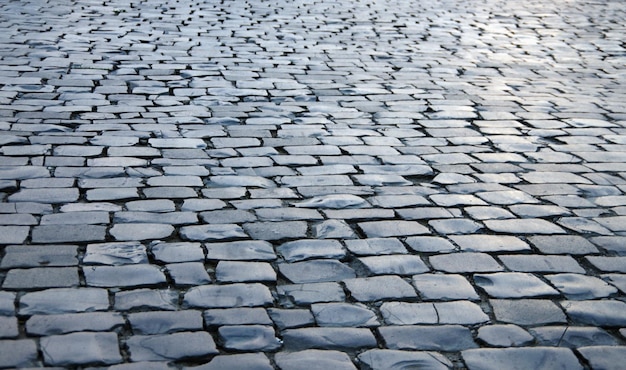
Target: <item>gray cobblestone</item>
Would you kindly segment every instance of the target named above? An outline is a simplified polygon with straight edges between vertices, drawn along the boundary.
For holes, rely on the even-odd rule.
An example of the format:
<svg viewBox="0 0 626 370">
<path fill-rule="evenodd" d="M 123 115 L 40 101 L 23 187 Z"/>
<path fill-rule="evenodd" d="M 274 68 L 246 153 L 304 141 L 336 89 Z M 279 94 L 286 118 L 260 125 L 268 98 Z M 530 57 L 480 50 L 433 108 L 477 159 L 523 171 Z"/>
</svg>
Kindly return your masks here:
<svg viewBox="0 0 626 370">
<path fill-rule="evenodd" d="M 345 6 L 329 0 L 296 3 L 273 0 L 246 0 L 223 4 L 178 0 L 123 2 L 5 0 L 0 6 L 0 67 L 0 367 L 151 369 L 391 369 L 414 366 L 441 369 L 541 368 L 596 369 L 620 367 L 624 341 L 626 178 L 624 84 L 623 8 L 611 1 L 545 2 L 534 0 L 520 3 L 485 0 L 417 2 L 364 0 Z"/>
</svg>

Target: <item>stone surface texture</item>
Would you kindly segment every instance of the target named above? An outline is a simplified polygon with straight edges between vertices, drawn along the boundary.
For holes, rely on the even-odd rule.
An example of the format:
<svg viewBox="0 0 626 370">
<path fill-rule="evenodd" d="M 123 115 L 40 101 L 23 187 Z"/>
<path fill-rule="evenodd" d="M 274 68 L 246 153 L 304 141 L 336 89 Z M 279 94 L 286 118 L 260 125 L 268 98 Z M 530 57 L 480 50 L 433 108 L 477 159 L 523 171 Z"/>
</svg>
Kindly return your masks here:
<svg viewBox="0 0 626 370">
<path fill-rule="evenodd" d="M 626 352 L 626 8 L 621 0 L 515 1 L 494 0 L 224 1 L 164 0 L 5 0 L 0 2 L 0 368 L 137 369 L 381 370 L 415 368 L 444 369 L 621 369 Z"/>
</svg>

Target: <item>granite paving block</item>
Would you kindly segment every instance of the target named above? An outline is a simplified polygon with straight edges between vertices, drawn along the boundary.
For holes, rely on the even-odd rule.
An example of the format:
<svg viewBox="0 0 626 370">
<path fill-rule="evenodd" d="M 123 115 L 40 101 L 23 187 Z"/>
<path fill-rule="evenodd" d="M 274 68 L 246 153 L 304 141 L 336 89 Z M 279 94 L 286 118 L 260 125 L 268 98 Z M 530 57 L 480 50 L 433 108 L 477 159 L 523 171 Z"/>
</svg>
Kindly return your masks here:
<svg viewBox="0 0 626 370">
<path fill-rule="evenodd" d="M 109 305 L 108 295 L 106 289 L 92 288 L 54 288 L 50 289 L 27 293 L 20 297 L 18 310 L 21 315 L 46 314 L 76 313 L 81 312 L 104 311 L 108 309 Z"/>
<path fill-rule="evenodd" d="M 601 328 L 589 327 L 561 326 L 546 326 L 530 329 L 531 334 L 535 337 L 539 345 L 561 347 L 576 348 L 584 346 L 601 345 L 618 345 L 617 339 Z"/>
<path fill-rule="evenodd" d="M 517 347 L 526 346 L 532 344 L 535 339 L 535 337 L 519 326 L 510 324 L 500 324 L 498 325 L 490 325 L 484 326 L 478 329 L 477 339 L 493 347 Z"/>
<path fill-rule="evenodd" d="M 212 358 L 211 361 L 206 364 L 200 366 L 186 367 L 186 369 L 207 370 L 217 370 L 221 369 L 242 370 L 254 369 L 257 370 L 272 370 L 274 369 L 266 355 L 259 353 L 242 353 L 244 354 L 219 355 Z"/>
<path fill-rule="evenodd" d="M 116 311 L 145 310 L 178 310 L 179 293 L 177 291 L 165 289 L 155 289 L 145 288 L 143 289 L 138 289 L 116 292 L 114 296 L 114 307 Z"/>
<path fill-rule="evenodd" d="M 267 311 L 263 308 L 257 307 L 252 308 L 244 307 L 238 308 L 216 309 L 205 310 L 202 315 L 207 326 L 238 325 L 272 325 L 272 321 L 268 315 Z"/>
<path fill-rule="evenodd" d="M 88 313 L 74 313 L 50 315 L 32 315 L 26 322 L 26 332 L 32 335 L 43 336 L 47 336 L 86 331 L 95 332 L 105 332 L 120 328 L 125 325 L 125 321 L 121 314 L 108 312 L 90 312 Z"/>
<path fill-rule="evenodd" d="M 315 283 L 297 284 L 281 285 L 276 288 L 279 295 L 287 297 L 293 300 L 295 304 L 303 305 L 321 302 L 335 302 L 342 301 L 346 298 L 344 291 L 338 283 L 334 282 L 328 282 L 324 283 Z"/>
<path fill-rule="evenodd" d="M 35 226 L 32 231 L 32 242 L 39 244 L 83 242 L 96 241 L 104 241 L 106 238 L 106 226 L 100 225 L 86 225 L 49 225 Z"/>
<path fill-rule="evenodd" d="M 550 300 L 544 299 L 513 299 L 509 300 L 505 299 L 491 299 L 490 301 L 496 320 L 501 322 L 522 325 L 538 325 L 566 323 L 567 319 L 563 310 Z"/>
<path fill-rule="evenodd" d="M 38 350 L 37 343 L 31 339 L 19 339 L 17 340 L 0 340 L 0 349 L 3 354 L 0 358 L 0 366 L 8 368 L 14 367 L 16 368 L 32 366 L 36 366 L 38 363 Z"/>
<path fill-rule="evenodd" d="M 134 362 L 141 361 L 163 361 L 201 359 L 205 359 L 218 353 L 214 340 L 209 333 L 202 331 L 195 332 L 183 332 L 161 335 L 135 335 L 130 337 L 126 342 L 131 358 Z"/>
<path fill-rule="evenodd" d="M 158 266 L 146 264 L 130 264 L 132 265 L 108 266 L 89 266 L 83 269 L 87 286 L 98 287 L 114 287 L 118 286 L 127 287 L 158 286 L 166 283 L 166 279 L 165 275 Z"/>
<path fill-rule="evenodd" d="M 623 326 L 626 319 L 626 311 L 624 311 L 625 302 L 614 300 L 587 300 L 583 301 L 567 301 L 559 302 L 570 319 L 577 323 L 599 326 Z"/>
<path fill-rule="evenodd" d="M 291 263 L 278 263 L 278 271 L 291 282 L 296 284 L 303 283 L 315 283 L 322 282 L 337 281 L 348 278 L 352 278 L 356 276 L 354 269 L 345 264 L 333 259 L 317 259 Z"/>
<path fill-rule="evenodd" d="M 79 278 L 78 269 L 74 267 L 47 267 L 43 268 L 17 269 L 10 269 L 7 273 L 1 288 L 11 290 L 28 290 L 46 288 L 64 288 L 75 287 L 79 285 Z"/>
<path fill-rule="evenodd" d="M 621 362 L 626 351 L 623 346 L 600 345 L 594 344 L 589 346 L 576 349 L 594 369 L 604 369 L 611 370 L 618 369 L 622 366 Z"/>
<path fill-rule="evenodd" d="M 213 286 L 209 285 L 194 287 L 188 290 L 184 296 L 183 305 L 187 307 L 210 308 L 239 307 L 246 307 L 265 306 L 269 305 L 274 301 L 270 291 L 266 286 L 259 283 L 244 284 L 242 283 L 235 283 L 237 284 L 219 285 Z"/>
<path fill-rule="evenodd" d="M 190 310 L 181 312 L 169 311 L 164 311 L 142 312 L 132 313 L 128 315 L 128 320 L 135 335 L 146 335 L 165 334 L 183 331 L 203 330 L 203 319 L 200 311 Z"/>
<path fill-rule="evenodd" d="M 384 349 L 371 349 L 362 353 L 357 356 L 359 362 L 374 370 L 392 369 L 397 370 L 409 367 L 422 367 L 435 370 L 445 370 L 453 368 L 452 362 L 442 355 L 436 352 L 422 351 L 408 351 Z"/>
<path fill-rule="evenodd" d="M 98 364 L 109 365 L 122 362 L 122 358 L 119 349 L 117 333 L 96 333 L 80 332 L 75 333 L 45 337 L 41 339 L 40 345 L 44 358 L 44 362 L 49 365 L 58 366 L 71 366 L 94 363 Z"/>
<path fill-rule="evenodd" d="M 503 366 L 513 369 L 526 369 L 530 368 L 537 369 L 584 369 L 572 351 L 564 348 L 540 347 L 533 348 L 511 348 L 491 349 L 483 348 L 466 350 L 462 352 L 462 356 L 469 369 L 497 369 Z"/>
<path fill-rule="evenodd" d="M 354 299 L 361 302 L 369 302 L 382 300 L 395 299 L 412 298 L 417 296 L 414 288 L 404 280 L 397 276 L 392 275 L 386 276 L 378 276 L 366 278 L 357 278 L 344 280 L 344 283 Z"/>
<path fill-rule="evenodd" d="M 273 351 L 279 349 L 282 343 L 279 339 L 275 337 L 274 327 L 261 325 L 233 325 L 231 326 L 223 326 L 218 329 L 219 336 L 225 348 L 230 350 L 247 351 Z"/>
<path fill-rule="evenodd" d="M 415 350 L 455 352 L 477 347 L 468 328 L 458 325 L 420 326 L 422 325 L 408 325 L 406 326 L 385 326 L 377 329 L 384 340 L 389 349 L 400 350 Z"/>
<path fill-rule="evenodd" d="M 291 352 L 280 352 L 276 354 L 275 361 L 281 370 L 301 370 L 305 369 L 318 370 L 330 368 L 340 370 L 355 370 L 357 369 L 347 354 L 336 350 L 307 349 L 307 350 Z"/>
<path fill-rule="evenodd" d="M 309 328 L 300 328 L 284 330 L 281 334 L 283 341 L 284 349 L 294 352 L 299 350 L 312 349 L 337 350 L 353 350 L 376 347 L 376 340 L 372 332 L 368 328 L 324 327 L 313 327 Z"/>
</svg>

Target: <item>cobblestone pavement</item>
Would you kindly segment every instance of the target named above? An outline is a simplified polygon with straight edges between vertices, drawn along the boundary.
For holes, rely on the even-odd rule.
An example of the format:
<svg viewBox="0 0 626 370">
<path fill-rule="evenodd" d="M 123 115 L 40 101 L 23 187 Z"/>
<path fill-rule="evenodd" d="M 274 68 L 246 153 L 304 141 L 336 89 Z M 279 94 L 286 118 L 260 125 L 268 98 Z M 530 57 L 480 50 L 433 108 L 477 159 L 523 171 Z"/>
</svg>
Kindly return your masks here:
<svg viewBox="0 0 626 370">
<path fill-rule="evenodd" d="M 622 0 L 503 1 L 495 0 L 311 0 L 161 0 L 4 0 L 0 7 L 0 368 L 29 367 L 141 369 L 552 369 L 623 369 L 626 347 L 626 7 Z"/>
</svg>

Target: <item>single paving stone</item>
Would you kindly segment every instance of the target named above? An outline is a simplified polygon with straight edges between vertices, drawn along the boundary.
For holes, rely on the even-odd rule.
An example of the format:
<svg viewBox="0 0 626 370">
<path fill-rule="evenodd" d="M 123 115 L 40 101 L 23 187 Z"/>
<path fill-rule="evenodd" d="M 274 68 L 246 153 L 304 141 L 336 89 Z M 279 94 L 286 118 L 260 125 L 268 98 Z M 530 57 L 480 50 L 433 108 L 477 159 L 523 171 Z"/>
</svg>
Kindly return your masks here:
<svg viewBox="0 0 626 370">
<path fill-rule="evenodd" d="M 340 220 L 330 219 L 332 220 L 327 220 L 313 226 L 312 231 L 313 237 L 320 239 L 329 239 L 333 238 L 342 239 L 351 239 L 356 238 L 356 234 L 348 224 L 344 220 Z"/>
<path fill-rule="evenodd" d="M 396 238 L 367 238 L 369 239 L 346 240 L 344 241 L 348 250 L 352 253 L 356 255 L 366 256 L 371 255 L 405 254 L 408 253 L 403 244 Z"/>
<path fill-rule="evenodd" d="M 19 339 L 17 340 L 0 340 L 0 353 L 3 353 L 0 357 L 0 367 L 5 368 L 22 368 L 32 366 L 37 366 L 38 362 L 38 351 L 37 344 L 34 340 L 28 339 Z"/>
<path fill-rule="evenodd" d="M 167 264 L 166 268 L 171 278 L 176 286 L 189 286 L 202 285 L 211 283 L 211 279 L 203 263 L 199 262 L 189 262 L 185 263 L 179 263 Z"/>
<path fill-rule="evenodd" d="M 140 335 L 165 334 L 189 330 L 203 330 L 203 321 L 200 311 L 187 310 L 178 312 L 168 311 L 142 312 L 128 314 L 128 319 L 134 334 Z"/>
<path fill-rule="evenodd" d="M 19 289 L 26 290 L 45 288 L 75 287 L 79 285 L 78 269 L 74 267 L 47 267 L 43 268 L 17 269 L 12 269 L 7 272 L 2 287 L 8 290 L 15 290 Z"/>
<path fill-rule="evenodd" d="M 490 325 L 484 326 L 478 329 L 477 339 L 493 347 L 516 347 L 527 346 L 533 343 L 535 338 L 524 329 L 516 325 Z"/>
<path fill-rule="evenodd" d="M 30 226 L 0 226 L 0 244 L 23 244 L 29 236 Z"/>
<path fill-rule="evenodd" d="M 218 243 L 216 242 L 206 243 L 205 246 L 207 250 L 207 259 L 212 260 L 251 260 L 272 261 L 276 259 L 273 247 L 269 242 L 253 240 L 254 241 L 244 241 L 224 242 Z"/>
<path fill-rule="evenodd" d="M 78 246 L 72 245 L 45 245 L 39 246 L 17 245 L 12 245 L 5 247 L 5 254 L 0 264 L 0 268 L 30 267 L 57 266 L 74 266 L 78 264 L 77 251 Z"/>
<path fill-rule="evenodd" d="M 282 343 L 279 339 L 275 337 L 275 333 L 272 326 L 256 325 L 237 325 L 233 326 L 223 326 L 218 329 L 219 336 L 223 344 L 224 348 L 231 350 L 246 351 L 273 351 L 279 349 Z"/>
<path fill-rule="evenodd" d="M 15 306 L 16 294 L 12 292 L 0 291 L 0 315 L 5 316 L 15 316 Z"/>
<path fill-rule="evenodd" d="M 316 240 L 305 239 L 284 243 L 275 249 L 287 262 L 296 262 L 309 259 L 317 258 L 340 259 L 346 256 L 346 252 L 338 240 Z"/>
<path fill-rule="evenodd" d="M 76 188 L 46 188 L 42 189 L 23 189 L 16 193 L 9 196 L 7 200 L 10 202 L 36 202 L 53 204 L 75 202 L 79 197 L 79 190 Z"/>
<path fill-rule="evenodd" d="M 437 252 L 444 253 L 451 252 L 455 250 L 455 246 L 449 241 L 441 237 L 425 236 L 416 236 L 414 237 L 409 237 L 405 239 L 406 244 L 408 245 L 410 249 L 416 252 Z"/>
<path fill-rule="evenodd" d="M 300 327 L 311 326 L 315 324 L 315 320 L 309 309 L 287 309 L 269 308 L 268 312 L 274 324 L 281 330 Z"/>
<path fill-rule="evenodd" d="M 191 288 L 185 293 L 183 303 L 184 307 L 215 308 L 247 307 L 264 306 L 273 304 L 273 298 L 268 288 L 264 285 L 257 283 L 246 284 L 239 283 L 227 285 L 208 285 Z"/>
<path fill-rule="evenodd" d="M 208 186 L 218 187 L 249 187 L 266 189 L 273 188 L 277 187 L 276 183 L 271 180 L 258 176 L 253 176 L 240 175 L 236 176 L 210 176 Z"/>
<path fill-rule="evenodd" d="M 17 317 L 11 316 L 0 316 L 0 338 L 17 338 L 19 334 L 18 321 Z"/>
<path fill-rule="evenodd" d="M 119 350 L 117 333 L 93 333 L 81 332 L 68 334 L 45 337 L 40 340 L 40 346 L 44 357 L 44 361 L 47 365 L 60 366 L 68 366 L 94 363 L 108 365 L 122 362 L 122 358 Z"/>
<path fill-rule="evenodd" d="M 489 301 L 493 309 L 497 321 L 525 326 L 567 323 L 565 313 L 555 304 L 549 300 L 533 299 L 503 300 L 499 299 L 491 299 Z"/>
<path fill-rule="evenodd" d="M 219 240 L 236 239 L 247 238 L 248 236 L 241 227 L 235 224 L 222 224 L 218 225 L 207 225 L 187 226 L 180 228 L 180 234 L 183 239 L 194 241 L 208 241 Z"/>
<path fill-rule="evenodd" d="M 141 264 L 135 264 L 131 265 L 111 266 L 90 266 L 83 269 L 87 286 L 99 287 L 134 287 L 156 285 L 165 284 L 166 280 L 165 276 L 159 267 L 155 265 Z"/>
<path fill-rule="evenodd" d="M 147 289 L 140 289 L 116 292 L 115 295 L 115 303 L 114 307 L 116 311 L 145 310 L 143 309 L 154 310 L 176 310 L 178 307 L 178 292 L 171 290 L 165 290 Z"/>
<path fill-rule="evenodd" d="M 343 290 L 339 284 L 335 282 L 330 282 L 326 283 L 295 284 L 291 285 L 281 285 L 277 286 L 277 291 L 279 296 L 287 297 L 293 300 L 296 305 L 308 305 L 313 303 L 326 302 L 339 302 L 345 300 L 345 295 Z"/>
<path fill-rule="evenodd" d="M 376 314 L 369 309 L 364 305 L 360 304 L 338 303 L 320 303 L 311 305 L 311 310 L 315 318 L 317 325 L 322 326 L 345 327 L 367 327 L 378 326 L 379 324 Z"/>
<path fill-rule="evenodd" d="M 465 219 L 444 219 L 442 220 L 432 220 L 427 223 L 438 233 L 442 235 L 459 234 L 472 234 L 483 228 L 481 224 L 471 220 Z"/>
<path fill-rule="evenodd" d="M 530 246 L 522 240 L 514 236 L 500 235 L 452 235 L 448 237 L 460 247 L 462 251 L 469 252 L 495 252 L 518 251 L 530 250 Z"/>
<path fill-rule="evenodd" d="M 460 253 L 456 253 L 433 256 L 428 259 L 435 270 L 453 273 L 484 272 L 502 271 L 503 269 L 495 259 L 486 253 L 481 253 L 464 252 Z"/>
<path fill-rule="evenodd" d="M 485 225 L 494 232 L 499 232 L 511 234 L 564 234 L 565 232 L 562 228 L 546 220 L 540 219 L 526 218 L 528 219 L 487 220 L 484 221 Z"/>
<path fill-rule="evenodd" d="M 133 362 L 142 361 L 164 361 L 202 359 L 218 353 L 214 340 L 209 333 L 202 331 L 196 332 L 181 332 L 163 335 L 135 335 L 130 337 L 126 342 L 130 353 L 130 357 Z"/>
<path fill-rule="evenodd" d="M 604 249 L 611 252 L 615 252 L 616 254 L 621 256 L 626 255 L 626 237 L 622 236 L 601 236 L 599 237 L 594 237 L 590 239 L 595 245 L 599 246 Z"/>
<path fill-rule="evenodd" d="M 50 170 L 45 167 L 37 166 L 7 166 L 5 167 L 0 167 L 0 180 L 22 180 L 40 178 L 50 178 Z"/>
<path fill-rule="evenodd" d="M 358 224 L 358 225 L 368 238 L 390 237 L 397 236 L 408 236 L 424 234 L 430 234 L 430 232 L 427 228 L 415 221 L 372 221 L 370 222 L 363 222 Z"/>
<path fill-rule="evenodd" d="M 615 300 L 595 300 L 593 301 L 564 301 L 560 303 L 568 316 L 573 322 L 597 326 L 605 326 L 610 327 L 614 326 L 621 327 L 626 326 L 626 303 Z"/>
<path fill-rule="evenodd" d="M 571 350 L 563 348 L 541 347 L 527 347 L 523 348 L 482 349 L 471 349 L 462 351 L 462 357 L 469 370 L 493 370 L 505 368 L 513 370 L 531 369 L 554 370 L 558 369 L 567 370 L 583 369 L 577 358 Z"/>
<path fill-rule="evenodd" d="M 167 263 L 203 261 L 205 257 L 204 252 L 200 243 L 186 242 L 182 242 L 170 243 L 157 241 L 150 244 L 150 251 L 156 260 Z"/>
<path fill-rule="evenodd" d="M 148 263 L 148 258 L 145 247 L 138 242 L 120 242 L 116 243 L 111 243 L 89 244 L 83 259 L 83 263 L 88 264 L 117 265 L 144 263 Z"/>
<path fill-rule="evenodd" d="M 272 321 L 264 308 L 252 308 L 242 307 L 240 308 L 212 309 L 204 311 L 203 315 L 205 323 L 209 326 L 236 325 L 272 325 Z"/>
<path fill-rule="evenodd" d="M 454 300 L 459 299 L 478 300 L 479 296 L 466 278 L 461 275 L 445 274 L 422 274 L 413 276 L 413 283 L 422 298 L 426 300 Z"/>
<path fill-rule="evenodd" d="M 605 272 L 617 272 L 626 273 L 626 256 L 589 256 L 585 258 L 595 267 L 599 270 Z"/>
<path fill-rule="evenodd" d="M 558 272 L 585 273 L 585 270 L 570 256 L 552 256 L 530 255 L 500 255 L 499 258 L 508 269 L 512 271 L 531 272 Z"/>
<path fill-rule="evenodd" d="M 34 226 L 32 233 L 32 239 L 33 243 L 44 244 L 54 243 L 75 242 L 104 241 L 106 238 L 106 226 L 94 225 L 46 225 L 42 226 Z"/>
<path fill-rule="evenodd" d="M 273 370 L 274 368 L 265 354 L 261 353 L 242 353 L 244 354 L 224 355 L 220 355 L 216 356 L 208 363 L 204 365 L 191 367 L 185 367 L 186 370 L 221 370 L 225 369 L 234 370 Z"/>
<path fill-rule="evenodd" d="M 356 195 L 348 194 L 331 194 L 329 195 L 321 196 L 295 203 L 294 202 L 295 207 L 305 208 L 328 209 L 340 209 L 369 207 L 368 202 Z"/>
<path fill-rule="evenodd" d="M 212 224 L 237 224 L 256 221 L 257 217 L 253 213 L 249 211 L 239 210 L 222 210 L 220 211 L 212 211 L 204 212 L 200 213 L 200 217 L 205 223 Z"/>
<path fill-rule="evenodd" d="M 593 369 L 614 370 L 618 370 L 623 367 L 623 360 L 626 355 L 626 347 L 620 346 L 619 346 L 593 344 L 587 347 L 578 348 L 577 350 L 589 363 Z"/>
<path fill-rule="evenodd" d="M 125 321 L 121 314 L 108 312 L 95 312 L 91 313 L 80 313 L 49 315 L 34 315 L 29 318 L 26 323 L 26 330 L 29 335 L 46 336 L 86 331 L 103 332 L 110 331 L 125 325 Z"/>
<path fill-rule="evenodd" d="M 400 370 L 414 368 L 418 369 L 421 368 L 435 370 L 448 370 L 453 368 L 453 364 L 443 355 L 435 352 L 419 351 L 406 351 L 383 349 L 372 349 L 362 353 L 357 356 L 359 362 L 366 365 L 368 369 L 377 370 Z"/>
<path fill-rule="evenodd" d="M 417 325 L 410 326 L 385 326 L 377 329 L 389 349 L 400 350 L 417 350 L 434 351 L 455 352 L 477 347 L 468 328 L 458 325 L 421 326 Z"/>
<path fill-rule="evenodd" d="M 308 228 L 307 222 L 303 221 L 287 221 L 283 222 L 263 222 L 247 223 L 243 225 L 244 230 L 250 235 L 250 237 L 256 240 L 264 240 L 269 241 L 287 239 L 300 239 L 305 238 Z"/>
<path fill-rule="evenodd" d="M 547 275 L 545 276 L 550 282 L 554 286 L 570 300 L 583 300 L 607 297 L 612 294 L 617 293 L 617 289 L 611 286 L 599 278 L 578 274 L 566 274 Z"/>
<path fill-rule="evenodd" d="M 280 352 L 275 355 L 275 362 L 281 370 L 323 370 L 327 369 L 340 370 L 357 370 L 347 354 L 343 352 L 332 350 L 324 350 L 311 349 L 307 350 L 294 352 Z"/>
<path fill-rule="evenodd" d="M 355 350 L 365 348 L 373 348 L 377 346 L 376 339 L 370 330 L 365 328 L 327 327 L 314 327 L 310 328 L 285 329 L 281 334 L 283 339 L 285 350 L 296 351 L 306 349 L 317 349 L 338 350 L 342 351 L 347 350 Z"/>
<path fill-rule="evenodd" d="M 535 337 L 539 345 L 544 346 L 551 346 L 571 348 L 576 348 L 584 346 L 599 345 L 619 345 L 617 339 L 602 329 L 593 327 L 559 326 L 548 326 L 544 327 L 531 328 L 530 331 Z"/>
<path fill-rule="evenodd" d="M 292 263 L 282 263 L 278 264 L 278 268 L 281 274 L 293 283 L 312 283 L 332 281 L 337 281 L 348 278 L 352 278 L 356 276 L 355 272 L 351 267 L 336 260 L 324 259 L 318 259 Z"/>
<path fill-rule="evenodd" d="M 356 259 L 361 263 L 374 275 L 384 275 L 388 274 L 407 275 L 420 274 L 429 271 L 429 269 L 420 257 L 412 255 L 404 255 L 399 255 L 372 256 L 362 257 Z"/>
<path fill-rule="evenodd" d="M 549 236 L 545 235 L 538 235 L 536 236 L 530 236 L 528 239 L 539 251 L 545 254 L 573 254 L 578 255 L 598 253 L 598 249 L 590 242 L 581 236 L 573 235 L 553 235 Z"/>
<path fill-rule="evenodd" d="M 108 309 L 109 305 L 108 293 L 105 289 L 91 288 L 55 288 L 23 294 L 19 301 L 19 314 L 22 315 L 75 313 L 82 312 L 103 311 Z"/>
<path fill-rule="evenodd" d="M 173 226 L 168 224 L 148 223 L 129 223 L 125 224 L 115 224 L 110 230 L 110 234 L 117 240 L 122 240 L 120 241 L 159 239 L 166 238 L 173 234 L 174 230 Z"/>
<path fill-rule="evenodd" d="M 252 262 L 230 261 L 220 261 L 215 269 L 215 273 L 217 281 L 222 282 L 236 282 L 259 281 L 276 281 L 277 278 L 276 273 L 270 264 L 266 262 Z"/>
<path fill-rule="evenodd" d="M 475 284 L 483 289 L 493 298 L 520 298 L 538 296 L 542 296 L 559 295 L 557 291 L 532 274 L 528 273 L 506 272 L 501 273 L 485 274 L 475 274 L 474 277 Z"/>
<path fill-rule="evenodd" d="M 353 298 L 361 302 L 370 302 L 389 299 L 411 298 L 418 297 L 415 289 L 408 283 L 399 277 L 395 276 L 380 276 L 365 278 L 360 278 L 348 279 L 343 281 Z"/>
</svg>

